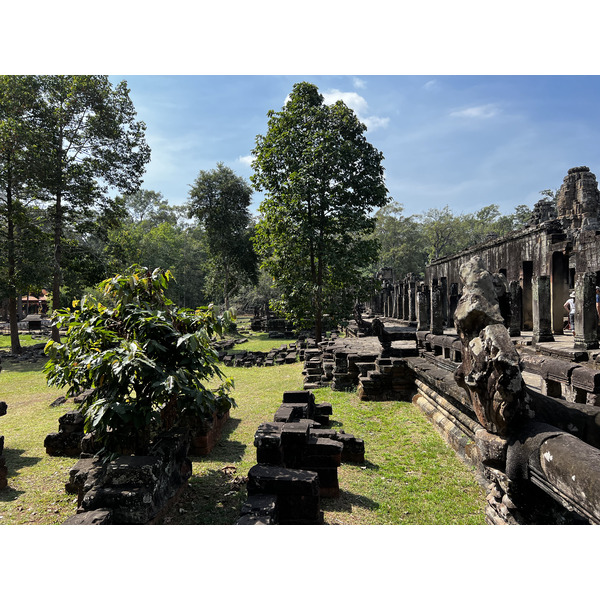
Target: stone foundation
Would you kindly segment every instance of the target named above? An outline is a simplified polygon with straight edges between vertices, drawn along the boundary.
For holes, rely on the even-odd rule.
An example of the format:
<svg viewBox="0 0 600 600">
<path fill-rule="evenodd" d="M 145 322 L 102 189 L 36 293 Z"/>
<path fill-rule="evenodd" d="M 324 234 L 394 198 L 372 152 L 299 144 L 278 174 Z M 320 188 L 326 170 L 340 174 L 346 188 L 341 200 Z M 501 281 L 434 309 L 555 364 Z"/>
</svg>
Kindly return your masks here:
<svg viewBox="0 0 600 600">
<path fill-rule="evenodd" d="M 77 494 L 78 500 L 77 514 L 67 520 L 64 524 L 145 524 L 157 519 L 186 483 L 192 472 L 192 465 L 187 457 L 188 445 L 188 433 L 184 430 L 174 430 L 160 436 L 153 445 L 148 456 L 122 456 L 105 464 L 96 457 L 83 457 L 71 468 L 69 481 L 65 487 L 67 493 Z"/>
<path fill-rule="evenodd" d="M 43 442 L 49 456 L 65 456 L 74 457 L 79 456 L 82 452 L 92 454 L 97 451 L 93 443 L 93 436 L 84 433 L 84 417 L 80 411 L 74 410 L 66 413 L 59 418 L 59 432 L 48 434 Z M 189 454 L 193 456 L 208 456 L 221 437 L 223 427 L 231 415 L 227 412 L 219 414 L 215 412 L 211 418 L 201 419 L 190 419 L 188 425 L 190 441 Z"/>
</svg>

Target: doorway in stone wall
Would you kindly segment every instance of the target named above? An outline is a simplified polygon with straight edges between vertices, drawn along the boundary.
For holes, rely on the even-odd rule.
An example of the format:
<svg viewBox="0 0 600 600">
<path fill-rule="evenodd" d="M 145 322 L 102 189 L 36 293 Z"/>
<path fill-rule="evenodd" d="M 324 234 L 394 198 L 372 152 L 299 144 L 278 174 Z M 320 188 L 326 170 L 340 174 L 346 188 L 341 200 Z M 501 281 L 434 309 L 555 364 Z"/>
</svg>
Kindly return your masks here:
<svg viewBox="0 0 600 600">
<path fill-rule="evenodd" d="M 566 312 L 564 308 L 564 304 L 569 296 L 569 259 L 563 252 L 557 251 L 552 253 L 551 282 L 552 328 L 554 334 L 562 334 L 564 328 Z"/>
<path fill-rule="evenodd" d="M 522 330 L 529 331 L 533 330 L 533 308 L 532 303 L 533 297 L 532 288 L 533 266 L 533 261 L 523 261 L 522 266 L 522 271 L 521 275 L 522 281 Z"/>
</svg>

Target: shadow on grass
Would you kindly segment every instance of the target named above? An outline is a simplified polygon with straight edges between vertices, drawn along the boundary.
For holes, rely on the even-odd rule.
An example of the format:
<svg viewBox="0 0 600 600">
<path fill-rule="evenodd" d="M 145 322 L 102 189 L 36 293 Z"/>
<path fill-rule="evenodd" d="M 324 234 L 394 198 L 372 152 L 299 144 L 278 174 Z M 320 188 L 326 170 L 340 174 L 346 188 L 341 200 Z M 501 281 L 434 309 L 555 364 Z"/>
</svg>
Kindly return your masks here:
<svg viewBox="0 0 600 600">
<path fill-rule="evenodd" d="M 193 475 L 188 482 L 188 487 L 174 508 L 162 518 L 160 524 L 185 525 L 234 525 L 239 518 L 241 506 L 246 498 L 246 487 L 245 478 L 234 476 L 225 470 L 211 469 L 201 475 Z"/>
<path fill-rule="evenodd" d="M 10 478 L 15 476 L 20 469 L 26 468 L 35 464 L 42 459 L 39 457 L 35 457 L 23 456 L 24 452 L 23 450 L 9 448 L 5 448 L 2 455 L 5 459 L 8 470 L 8 479 L 10 485 Z M 22 491 L 13 489 L 9 486 L 3 490 L 0 490 L 0 502 L 9 502 L 14 500 L 24 492 Z"/>
<path fill-rule="evenodd" d="M 376 511 L 379 507 L 380 504 L 365 496 L 352 493 L 344 490 L 340 490 L 340 494 L 338 498 L 332 499 L 323 498 L 321 501 L 321 506 L 323 510 L 334 512 L 342 512 L 353 513 L 353 507 L 359 507 L 371 511 Z"/>
<path fill-rule="evenodd" d="M 19 373 L 36 371 L 37 372 L 41 371 L 48 359 L 44 358 L 28 359 L 24 361 L 20 360 L 14 361 L 3 358 L 2 366 L 3 368 L 3 372 L 9 373 L 10 372 L 15 372 Z"/>
<path fill-rule="evenodd" d="M 202 457 L 190 457 L 193 461 L 200 460 L 229 462 L 233 463 L 241 461 L 245 453 L 246 445 L 237 441 L 228 439 L 241 422 L 240 418 L 230 418 L 223 427 L 221 437 L 208 456 Z"/>
</svg>

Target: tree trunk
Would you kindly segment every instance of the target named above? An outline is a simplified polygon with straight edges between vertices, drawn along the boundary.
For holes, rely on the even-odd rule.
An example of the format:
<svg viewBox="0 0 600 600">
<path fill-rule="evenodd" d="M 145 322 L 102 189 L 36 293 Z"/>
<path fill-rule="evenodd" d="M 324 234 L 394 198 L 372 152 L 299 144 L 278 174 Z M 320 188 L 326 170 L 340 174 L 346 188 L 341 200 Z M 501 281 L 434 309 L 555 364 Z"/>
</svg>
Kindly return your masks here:
<svg viewBox="0 0 600 600">
<path fill-rule="evenodd" d="M 229 271 L 227 265 L 223 265 L 224 267 L 224 298 L 225 310 L 229 310 Z"/>
<path fill-rule="evenodd" d="M 320 343 L 322 340 L 323 331 L 322 330 L 323 314 L 322 281 L 323 277 L 322 272 L 322 260 L 319 258 L 317 262 L 317 284 L 315 300 L 315 339 L 316 343 Z"/>
<path fill-rule="evenodd" d="M 6 191 L 7 221 L 7 249 L 8 271 L 8 289 L 9 299 L 8 304 L 10 335 L 11 339 L 11 352 L 15 354 L 20 354 L 22 350 L 20 343 L 18 327 L 17 302 L 16 271 L 15 235 L 14 230 L 14 210 L 12 194 L 11 173 L 10 164 L 8 170 L 8 183 Z"/>
<path fill-rule="evenodd" d="M 52 307 L 53 311 L 59 310 L 61 306 L 60 295 L 60 289 L 62 281 L 62 272 L 61 268 L 62 252 L 62 192 L 58 191 L 56 195 L 56 210 L 54 218 L 54 259 Z M 60 342 L 60 337 L 58 327 L 52 326 L 52 340 L 56 342 Z"/>
</svg>

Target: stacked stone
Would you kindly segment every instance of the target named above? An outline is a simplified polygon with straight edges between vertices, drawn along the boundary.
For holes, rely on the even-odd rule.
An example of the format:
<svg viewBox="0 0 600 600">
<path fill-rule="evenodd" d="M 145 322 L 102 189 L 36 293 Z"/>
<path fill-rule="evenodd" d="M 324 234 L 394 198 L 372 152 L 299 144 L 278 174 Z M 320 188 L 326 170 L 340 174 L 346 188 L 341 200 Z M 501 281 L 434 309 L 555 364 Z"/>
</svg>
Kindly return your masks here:
<svg viewBox="0 0 600 600">
<path fill-rule="evenodd" d="M 321 350 L 314 342 L 309 339 L 303 353 L 304 363 L 304 369 L 302 373 L 304 377 L 304 383 L 303 388 L 306 390 L 316 389 L 322 387 L 323 368 L 322 365 L 322 355 Z"/>
<path fill-rule="evenodd" d="M 358 372 L 357 368 L 351 370 L 349 356 L 352 354 L 354 358 L 353 367 L 358 361 L 358 355 L 353 353 L 346 347 L 335 348 L 333 353 L 335 365 L 332 372 L 332 381 L 331 388 L 336 391 L 347 391 L 356 386 L 357 382 Z"/>
<path fill-rule="evenodd" d="M 333 409 L 329 403 L 315 403 L 314 395 L 309 391 L 284 392 L 283 402 L 275 414 L 273 422 L 262 423 L 257 430 L 254 443 L 257 449 L 257 464 L 248 472 L 248 502 L 244 504 L 238 524 L 322 524 L 320 497 L 335 497 L 339 495 L 338 469 L 342 461 L 364 462 L 364 442 L 345 432 L 326 429 Z"/>
<path fill-rule="evenodd" d="M 369 368 L 371 363 L 361 364 L 361 372 L 359 376 L 358 395 L 361 401 L 409 400 L 415 391 L 413 371 L 407 366 L 406 360 L 401 358 L 386 358 L 379 356 L 374 360 L 374 369 Z"/>
<path fill-rule="evenodd" d="M 188 433 L 182 429 L 161 434 L 151 448 L 148 456 L 123 456 L 104 464 L 101 459 L 93 457 L 81 458 L 70 471 L 70 478 L 65 487 L 67 493 L 75 493 L 79 496 L 77 514 L 68 519 L 64 524 L 146 524 L 157 518 L 168 506 L 170 502 L 180 490 L 192 473 L 192 465 L 187 457 L 188 447 Z"/>
<path fill-rule="evenodd" d="M 72 457 L 81 455 L 82 449 L 82 440 L 84 437 L 84 419 L 83 415 L 80 411 L 76 410 L 65 413 L 58 419 L 59 425 L 59 433 L 49 433 L 44 440 L 44 446 L 48 455 L 53 456 L 67 456 Z"/>
<path fill-rule="evenodd" d="M 290 344 L 273 349 L 267 353 L 256 351 L 255 352 L 243 351 L 235 353 L 236 354 L 223 352 L 219 353 L 219 359 L 227 366 L 245 367 L 262 366 L 271 366 L 285 364 L 292 364 L 297 362 L 298 357 L 297 346 L 294 342 Z"/>
<path fill-rule="evenodd" d="M 8 470 L 5 459 L 2 455 L 3 455 L 4 443 L 4 436 L 0 435 L 0 489 L 7 487 L 8 483 L 7 478 L 8 474 Z M 0 416 L 4 416 L 7 412 L 7 404 L 4 402 L 0 402 Z"/>
</svg>

